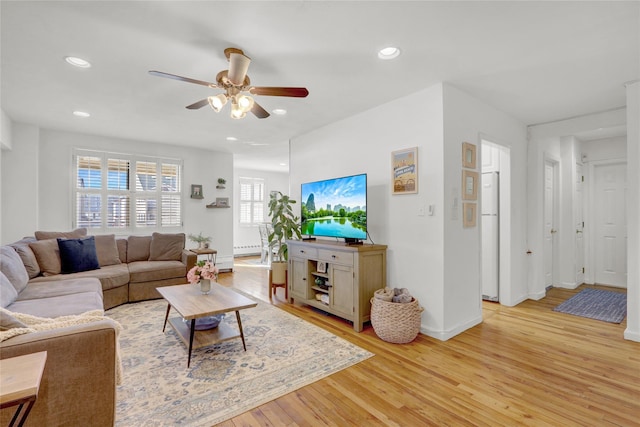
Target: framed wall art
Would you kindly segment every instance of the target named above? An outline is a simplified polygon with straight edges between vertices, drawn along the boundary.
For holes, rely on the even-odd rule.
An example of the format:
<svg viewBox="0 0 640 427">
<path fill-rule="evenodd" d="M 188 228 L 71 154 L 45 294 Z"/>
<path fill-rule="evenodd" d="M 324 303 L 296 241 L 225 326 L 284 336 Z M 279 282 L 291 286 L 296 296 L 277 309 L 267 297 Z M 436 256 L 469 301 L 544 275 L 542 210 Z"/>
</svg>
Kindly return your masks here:
<svg viewBox="0 0 640 427">
<path fill-rule="evenodd" d="M 392 152 L 392 194 L 413 194 L 418 192 L 418 168 L 417 147 L 413 147 L 408 149 L 400 150 Z"/>
<path fill-rule="evenodd" d="M 463 228 L 470 228 L 476 226 L 477 208 L 477 203 L 469 203 L 465 202 L 463 205 Z"/>
<path fill-rule="evenodd" d="M 217 197 L 216 200 L 215 205 L 218 207 L 229 207 L 229 198 L 227 197 Z"/>
<path fill-rule="evenodd" d="M 198 199 L 203 199 L 203 190 L 202 185 L 192 184 L 191 187 L 191 198 Z"/>
<path fill-rule="evenodd" d="M 477 200 L 477 195 L 479 182 L 478 181 L 479 176 L 478 172 L 466 170 L 462 170 L 462 200 Z"/>
<path fill-rule="evenodd" d="M 476 145 L 466 142 L 462 142 L 462 166 L 466 168 L 476 169 Z"/>
</svg>

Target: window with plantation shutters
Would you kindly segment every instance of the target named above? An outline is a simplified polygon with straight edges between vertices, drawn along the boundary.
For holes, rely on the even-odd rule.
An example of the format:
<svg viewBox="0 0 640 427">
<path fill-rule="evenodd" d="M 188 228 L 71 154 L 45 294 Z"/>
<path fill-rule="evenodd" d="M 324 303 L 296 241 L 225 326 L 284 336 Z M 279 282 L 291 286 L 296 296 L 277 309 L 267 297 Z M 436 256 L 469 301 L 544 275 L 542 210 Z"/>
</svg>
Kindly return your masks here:
<svg viewBox="0 0 640 427">
<path fill-rule="evenodd" d="M 240 204 L 239 209 L 240 224 L 245 225 L 251 225 L 260 223 L 264 221 L 264 211 L 265 207 L 264 200 L 264 179 L 241 177 L 239 184 L 240 189 L 239 204 Z"/>
<path fill-rule="evenodd" d="M 75 202 L 74 209 L 74 226 L 109 231 L 120 230 L 133 231 L 137 229 L 156 230 L 182 226 L 181 211 L 182 196 L 181 191 L 181 161 L 102 152 L 83 150 L 76 150 L 74 157 L 75 181 L 73 190 Z"/>
</svg>

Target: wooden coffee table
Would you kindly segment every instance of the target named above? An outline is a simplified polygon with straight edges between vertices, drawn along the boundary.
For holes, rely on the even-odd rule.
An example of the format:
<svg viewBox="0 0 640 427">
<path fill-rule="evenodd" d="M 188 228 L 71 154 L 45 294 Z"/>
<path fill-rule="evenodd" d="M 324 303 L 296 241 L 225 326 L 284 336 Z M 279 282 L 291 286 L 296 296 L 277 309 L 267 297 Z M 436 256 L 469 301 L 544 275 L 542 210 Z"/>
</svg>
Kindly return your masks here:
<svg viewBox="0 0 640 427">
<path fill-rule="evenodd" d="M 47 357 L 47 351 L 23 355 L 2 360 L 2 369 L 0 372 L 0 409 L 17 405 L 18 407 L 9 425 L 10 426 L 16 425 L 21 426 L 24 424 L 37 398 L 38 393 Z"/>
<path fill-rule="evenodd" d="M 199 285 L 189 284 L 155 288 L 168 303 L 163 329 L 165 330 L 171 307 L 172 307 L 182 316 L 169 319 L 169 322 L 177 334 L 188 347 L 188 362 L 187 367 L 189 367 L 193 349 L 212 345 L 216 343 L 240 337 L 246 352 L 246 347 L 239 310 L 256 307 L 256 302 L 228 288 L 222 286 L 214 282 L 208 295 L 201 294 Z M 235 311 L 238 327 L 237 331 L 222 321 L 217 328 L 195 331 L 196 318 L 204 317 L 225 313 Z M 189 326 L 183 319 L 191 320 Z"/>
</svg>

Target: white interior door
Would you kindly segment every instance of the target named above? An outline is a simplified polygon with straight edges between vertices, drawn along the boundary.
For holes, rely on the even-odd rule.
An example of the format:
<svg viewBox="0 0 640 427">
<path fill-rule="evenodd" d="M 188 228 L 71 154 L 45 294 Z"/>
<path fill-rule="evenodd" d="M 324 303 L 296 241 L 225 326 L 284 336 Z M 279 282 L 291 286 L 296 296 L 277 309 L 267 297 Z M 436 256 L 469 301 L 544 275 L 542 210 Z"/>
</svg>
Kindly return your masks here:
<svg viewBox="0 0 640 427">
<path fill-rule="evenodd" d="M 595 242 L 594 246 L 595 268 L 595 283 L 621 287 L 627 287 L 627 255 L 626 192 L 627 188 L 626 177 L 626 163 L 621 162 L 608 164 L 594 165 L 594 224 Z"/>
<path fill-rule="evenodd" d="M 584 261 L 585 257 L 584 246 L 584 235 L 583 231 L 584 227 L 583 204 L 583 190 L 584 184 L 583 165 L 578 163 L 576 166 L 576 173 L 575 196 L 574 202 L 575 210 L 574 219 L 575 217 L 575 237 L 576 283 L 578 285 L 584 283 Z"/>
<path fill-rule="evenodd" d="M 545 288 L 553 286 L 554 280 L 554 260 L 555 238 L 556 233 L 555 224 L 555 209 L 556 167 L 557 163 L 549 160 L 545 160 L 544 169 L 544 237 L 543 243 L 544 273 Z"/>
</svg>

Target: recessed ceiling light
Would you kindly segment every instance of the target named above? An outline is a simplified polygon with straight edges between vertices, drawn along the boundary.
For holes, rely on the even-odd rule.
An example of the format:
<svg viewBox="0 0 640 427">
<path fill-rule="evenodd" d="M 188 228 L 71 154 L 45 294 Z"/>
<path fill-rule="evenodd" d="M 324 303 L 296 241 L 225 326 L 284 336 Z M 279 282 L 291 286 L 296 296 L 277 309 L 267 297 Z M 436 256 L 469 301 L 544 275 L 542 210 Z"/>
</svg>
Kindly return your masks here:
<svg viewBox="0 0 640 427">
<path fill-rule="evenodd" d="M 391 47 L 386 47 L 378 51 L 378 57 L 381 59 L 386 60 L 393 59 L 399 56 L 400 52 L 400 49 L 396 47 L 390 46 Z"/>
<path fill-rule="evenodd" d="M 269 145 L 266 143 L 262 143 L 253 142 L 249 143 L 249 145 L 254 146 L 265 146 Z"/>
<path fill-rule="evenodd" d="M 285 166 L 288 164 L 284 163 L 279 163 L 280 166 Z"/>
<path fill-rule="evenodd" d="M 237 138 L 232 136 L 229 136 L 225 138 L 227 139 L 225 140 L 230 141 L 236 141 L 239 139 Z"/>
<path fill-rule="evenodd" d="M 85 112 L 81 111 L 74 111 L 73 114 L 78 117 L 82 117 L 85 118 L 90 117 L 90 113 Z"/>
<path fill-rule="evenodd" d="M 287 114 L 287 110 L 280 108 L 278 108 L 271 111 L 276 115 L 285 115 Z"/>
<path fill-rule="evenodd" d="M 74 66 L 81 68 L 87 68 L 91 67 L 91 64 L 87 61 L 81 58 L 69 56 L 65 57 L 66 62 Z"/>
</svg>

